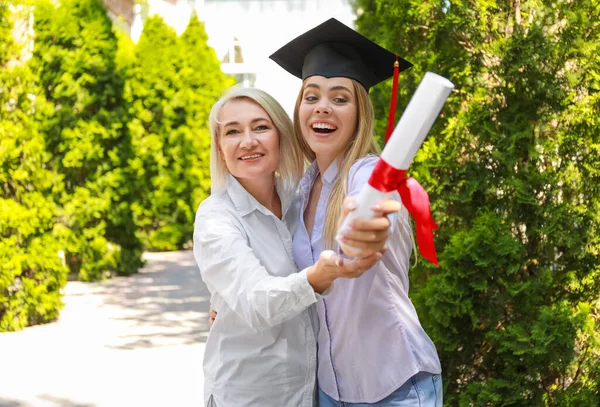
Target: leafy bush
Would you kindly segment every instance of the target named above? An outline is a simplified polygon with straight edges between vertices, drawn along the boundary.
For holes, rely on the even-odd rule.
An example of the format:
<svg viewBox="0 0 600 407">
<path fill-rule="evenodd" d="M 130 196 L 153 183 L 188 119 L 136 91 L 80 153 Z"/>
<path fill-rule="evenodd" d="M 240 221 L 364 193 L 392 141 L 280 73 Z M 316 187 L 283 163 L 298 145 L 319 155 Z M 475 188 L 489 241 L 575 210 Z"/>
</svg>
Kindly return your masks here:
<svg viewBox="0 0 600 407">
<path fill-rule="evenodd" d="M 445 401 L 448 406 L 585 406 L 600 405 L 600 315 L 600 115 L 600 10 L 596 1 L 558 2 L 521 1 L 517 2 L 478 2 L 395 0 L 359 0 L 356 5 L 364 11 L 357 21 L 359 31 L 415 63 L 415 67 L 401 76 L 401 105 L 405 105 L 425 71 L 435 71 L 452 80 L 457 87 L 444 108 L 444 113 L 419 153 L 411 171 L 429 191 L 440 228 L 436 236 L 442 266 L 437 270 L 421 262 L 411 273 L 414 300 L 423 324 L 438 347 L 444 369 Z M 386 118 L 390 83 L 373 91 L 378 117 Z"/>
<path fill-rule="evenodd" d="M 39 134 L 34 116 L 44 107 L 43 101 L 30 93 L 35 87 L 34 78 L 28 68 L 19 61 L 19 50 L 12 37 L 12 16 L 7 4 L 0 4 L 0 184 L 2 188 L 0 198 L 0 331 L 19 330 L 29 325 L 51 321 L 56 318 L 63 305 L 60 291 L 66 282 L 67 270 L 59 256 L 60 244 L 52 233 L 55 223 L 56 205 L 52 198 L 52 190 L 60 191 L 61 181 L 47 167 L 50 156 L 45 150 L 43 137 Z"/>
<path fill-rule="evenodd" d="M 153 250 L 175 250 L 183 247 L 191 238 L 195 211 L 201 200 L 208 196 L 210 186 L 209 163 L 209 138 L 207 126 L 207 118 L 210 108 L 224 90 L 234 83 L 232 79 L 225 77 L 213 50 L 206 45 L 207 35 L 197 17 L 193 17 L 181 38 L 157 16 L 147 18 L 142 35 L 135 49 L 135 61 L 128 66 L 126 96 L 130 111 L 129 128 L 133 138 L 135 157 L 130 164 L 136 175 L 140 189 L 134 207 L 135 218 L 138 229 L 138 234 L 146 247 Z"/>
<path fill-rule="evenodd" d="M 115 32 L 100 0 L 63 0 L 59 2 L 35 1 L 33 57 L 25 64 L 11 34 L 13 24 L 8 4 L 0 3 L 0 181 L 0 330 L 14 330 L 55 319 L 62 307 L 61 292 L 69 272 L 85 281 L 99 280 L 115 273 L 132 274 L 141 266 L 142 239 L 147 249 L 180 249 L 191 239 L 195 209 L 209 193 L 209 140 L 207 118 L 210 107 L 233 80 L 224 76 L 213 50 L 207 46 L 207 35 L 196 16 L 180 39 L 158 17 L 148 19 L 141 42 L 136 46 L 122 34 Z"/>
<path fill-rule="evenodd" d="M 135 192 L 133 174 L 126 164 L 132 156 L 131 138 L 123 121 L 125 109 L 123 95 L 124 81 L 116 69 L 117 40 L 106 12 L 100 0 L 63 0 L 58 7 L 40 2 L 35 8 L 35 45 L 32 63 L 51 108 L 42 119 L 42 127 L 47 149 L 52 152 L 51 167 L 64 178 L 65 189 L 55 196 L 61 210 L 59 216 L 61 227 L 60 232 L 66 243 L 67 262 L 71 270 L 84 280 L 98 280 L 113 272 L 128 274 L 136 272 L 141 263 L 141 244 L 136 237 L 131 204 Z"/>
</svg>

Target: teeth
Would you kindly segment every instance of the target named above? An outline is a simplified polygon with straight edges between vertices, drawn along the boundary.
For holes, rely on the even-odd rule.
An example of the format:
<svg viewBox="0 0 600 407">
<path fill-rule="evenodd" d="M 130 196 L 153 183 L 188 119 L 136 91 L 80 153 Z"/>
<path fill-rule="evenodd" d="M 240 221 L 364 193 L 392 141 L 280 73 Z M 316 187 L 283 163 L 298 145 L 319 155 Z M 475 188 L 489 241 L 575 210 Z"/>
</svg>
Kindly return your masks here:
<svg viewBox="0 0 600 407">
<path fill-rule="evenodd" d="M 262 157 L 262 154 L 256 154 L 252 155 L 243 157 L 240 158 L 243 160 L 253 159 L 257 158 Z"/>
<path fill-rule="evenodd" d="M 325 123 L 314 123 L 312 126 L 313 129 L 317 128 L 320 129 L 325 129 L 334 130 L 337 128 L 335 127 Z"/>
</svg>

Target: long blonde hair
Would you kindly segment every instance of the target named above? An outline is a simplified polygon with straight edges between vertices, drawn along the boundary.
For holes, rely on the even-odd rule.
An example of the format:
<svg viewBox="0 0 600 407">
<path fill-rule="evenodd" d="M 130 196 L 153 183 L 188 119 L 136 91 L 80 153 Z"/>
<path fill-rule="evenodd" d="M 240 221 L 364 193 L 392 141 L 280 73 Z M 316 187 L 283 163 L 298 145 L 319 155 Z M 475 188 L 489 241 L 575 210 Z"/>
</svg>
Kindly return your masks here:
<svg viewBox="0 0 600 407">
<path fill-rule="evenodd" d="M 348 178 L 351 166 L 359 159 L 369 154 L 379 155 L 381 150 L 375 139 L 374 120 L 374 109 L 366 89 L 354 79 L 352 81 L 357 101 L 357 122 L 355 134 L 344 150 L 338 173 L 338 177 L 333 185 L 328 198 L 323 235 L 324 248 L 333 248 L 335 244 L 335 237 L 341 218 L 343 201 L 347 194 Z M 295 105 L 294 116 L 294 127 L 296 139 L 305 158 L 310 164 L 316 159 L 316 155 L 310 148 L 302 134 L 299 117 L 299 108 L 303 98 L 304 84 L 300 91 Z"/>
<path fill-rule="evenodd" d="M 212 193 L 224 190 L 227 185 L 227 177 L 230 173 L 223 158 L 219 152 L 219 140 L 220 134 L 219 115 L 223 107 L 229 102 L 233 100 L 245 99 L 257 104 L 264 109 L 272 121 L 279 134 L 280 156 L 277 180 L 284 189 L 285 193 L 290 193 L 296 190 L 303 173 L 303 160 L 297 140 L 294 136 L 294 128 L 290 118 L 280 104 L 269 94 L 257 88 L 245 88 L 236 86 L 231 88 L 222 98 L 213 105 L 209 115 L 209 125 L 211 137 L 210 160 L 211 189 Z"/>
</svg>

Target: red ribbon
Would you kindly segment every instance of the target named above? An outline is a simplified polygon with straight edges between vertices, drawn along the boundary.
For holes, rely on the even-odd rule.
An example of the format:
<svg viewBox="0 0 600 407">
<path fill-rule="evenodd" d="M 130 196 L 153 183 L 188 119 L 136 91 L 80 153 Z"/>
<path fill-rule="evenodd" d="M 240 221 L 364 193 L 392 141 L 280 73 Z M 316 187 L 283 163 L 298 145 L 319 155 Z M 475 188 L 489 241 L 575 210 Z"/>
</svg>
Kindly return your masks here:
<svg viewBox="0 0 600 407">
<path fill-rule="evenodd" d="M 427 193 L 424 189 L 414 178 L 406 178 L 406 170 L 398 169 L 393 167 L 380 158 L 369 179 L 368 183 L 374 188 L 382 192 L 390 192 L 395 190 L 399 192 L 404 205 L 415 221 L 417 242 L 421 255 L 433 264 L 438 265 L 438 263 L 434 241 L 433 230 L 438 228 L 431 214 L 429 197 Z"/>
</svg>

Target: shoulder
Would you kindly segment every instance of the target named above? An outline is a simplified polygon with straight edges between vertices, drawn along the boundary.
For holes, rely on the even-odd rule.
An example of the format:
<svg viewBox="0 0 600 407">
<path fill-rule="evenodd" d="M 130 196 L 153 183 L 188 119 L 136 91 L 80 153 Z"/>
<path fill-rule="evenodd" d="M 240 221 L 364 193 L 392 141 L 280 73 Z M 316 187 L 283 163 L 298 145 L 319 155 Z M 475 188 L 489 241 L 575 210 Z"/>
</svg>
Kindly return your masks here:
<svg viewBox="0 0 600 407">
<path fill-rule="evenodd" d="M 222 225 L 226 224 L 239 225 L 242 217 L 237 211 L 233 202 L 226 191 L 211 195 L 200 204 L 196 213 L 195 222 L 195 229 L 199 229 L 206 230 L 215 225 Z"/>
<path fill-rule="evenodd" d="M 196 213 L 196 217 L 209 213 L 216 211 L 219 207 L 228 206 L 233 206 L 231 200 L 228 195 L 226 191 L 221 191 L 223 192 L 214 193 L 202 201 L 199 206 Z"/>
<path fill-rule="evenodd" d="M 353 185 L 357 183 L 362 185 L 367 181 L 376 165 L 380 157 L 370 154 L 355 161 L 350 168 L 348 176 L 348 181 L 349 185 Z"/>
<path fill-rule="evenodd" d="M 354 162 L 350 168 L 349 177 L 359 172 L 369 171 L 369 173 L 372 171 L 380 157 L 372 154 L 368 155 L 360 158 Z"/>
</svg>

